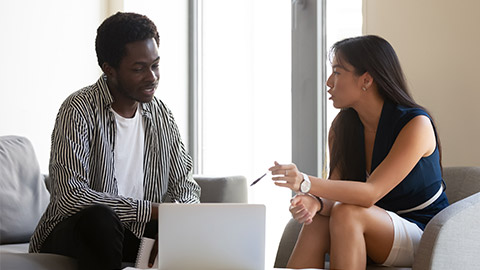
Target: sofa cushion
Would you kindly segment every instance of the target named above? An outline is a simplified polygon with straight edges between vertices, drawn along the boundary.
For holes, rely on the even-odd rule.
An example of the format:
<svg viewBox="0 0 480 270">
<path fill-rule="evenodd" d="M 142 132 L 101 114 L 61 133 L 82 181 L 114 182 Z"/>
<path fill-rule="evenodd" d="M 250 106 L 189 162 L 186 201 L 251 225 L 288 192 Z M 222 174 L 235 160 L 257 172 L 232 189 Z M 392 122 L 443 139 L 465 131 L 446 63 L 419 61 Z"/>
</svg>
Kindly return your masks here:
<svg viewBox="0 0 480 270">
<path fill-rule="evenodd" d="M 73 258 L 55 254 L 45 254 L 32 253 L 26 254 L 4 253 L 0 253 L 0 269 L 24 269 L 47 270 L 75 270 L 79 268 L 76 262 Z"/>
<path fill-rule="evenodd" d="M 45 186 L 33 148 L 29 140 L 23 137 L 15 136 L 2 136 L 0 139 L 0 244 L 17 243 L 28 242 L 35 228 L 49 201 L 49 194 Z"/>
<path fill-rule="evenodd" d="M 29 245 L 28 241 L 27 243 L 22 243 L 8 244 L 4 244 L 0 245 L 0 254 L 7 253 L 28 253 Z"/>
</svg>

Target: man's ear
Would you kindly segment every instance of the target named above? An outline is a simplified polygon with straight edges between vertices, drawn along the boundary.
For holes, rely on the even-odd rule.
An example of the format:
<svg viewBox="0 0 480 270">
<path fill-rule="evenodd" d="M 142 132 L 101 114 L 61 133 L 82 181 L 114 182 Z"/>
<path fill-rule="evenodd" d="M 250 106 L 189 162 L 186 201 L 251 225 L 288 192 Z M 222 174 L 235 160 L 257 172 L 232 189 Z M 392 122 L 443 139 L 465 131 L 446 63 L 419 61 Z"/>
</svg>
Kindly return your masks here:
<svg viewBox="0 0 480 270">
<path fill-rule="evenodd" d="M 106 62 L 105 61 L 102 65 L 102 70 L 107 76 L 108 77 L 113 77 L 115 74 L 115 69 Z"/>
</svg>

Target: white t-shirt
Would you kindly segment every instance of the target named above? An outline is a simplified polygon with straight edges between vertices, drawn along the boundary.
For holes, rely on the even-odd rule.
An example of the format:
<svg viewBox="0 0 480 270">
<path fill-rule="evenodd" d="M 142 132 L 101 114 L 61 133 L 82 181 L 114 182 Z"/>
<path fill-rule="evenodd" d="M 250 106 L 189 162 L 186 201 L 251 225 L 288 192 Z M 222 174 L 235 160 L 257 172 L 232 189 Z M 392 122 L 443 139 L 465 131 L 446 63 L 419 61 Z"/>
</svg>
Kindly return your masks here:
<svg viewBox="0 0 480 270">
<path fill-rule="evenodd" d="M 117 181 L 118 190 L 118 194 L 123 196 L 144 200 L 143 180 L 144 176 L 143 167 L 144 141 L 144 126 L 141 111 L 140 103 L 133 118 L 125 118 L 121 116 L 112 109 L 116 119 L 116 133 L 114 155 L 115 169 L 114 173 Z"/>
</svg>

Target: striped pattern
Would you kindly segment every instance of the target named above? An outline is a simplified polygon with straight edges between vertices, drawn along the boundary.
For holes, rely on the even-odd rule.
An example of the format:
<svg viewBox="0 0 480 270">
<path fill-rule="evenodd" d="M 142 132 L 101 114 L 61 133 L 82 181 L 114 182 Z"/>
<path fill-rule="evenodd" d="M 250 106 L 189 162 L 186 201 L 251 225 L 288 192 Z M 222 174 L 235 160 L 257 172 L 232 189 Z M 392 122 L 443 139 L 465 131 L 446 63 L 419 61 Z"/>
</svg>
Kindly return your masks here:
<svg viewBox="0 0 480 270">
<path fill-rule="evenodd" d="M 103 75 L 95 84 L 77 91 L 68 97 L 60 108 L 52 135 L 52 140 L 49 170 L 51 181 L 51 197 L 50 202 L 30 241 L 30 252 L 39 252 L 41 246 L 55 226 L 64 219 L 93 204 L 104 204 L 113 208 L 125 226 L 140 238 L 143 233 L 146 224 L 150 219 L 152 202 L 162 203 L 168 198 L 180 203 L 199 203 L 200 189 L 192 177 L 192 161 L 185 149 L 171 111 L 159 100 L 155 98 L 149 103 L 142 104 L 142 114 L 145 126 L 144 165 L 144 201 L 119 196 L 114 172 L 115 168 L 114 157 L 116 124 L 114 115 L 110 110 L 113 99 L 107 87 L 106 79 Z"/>
</svg>

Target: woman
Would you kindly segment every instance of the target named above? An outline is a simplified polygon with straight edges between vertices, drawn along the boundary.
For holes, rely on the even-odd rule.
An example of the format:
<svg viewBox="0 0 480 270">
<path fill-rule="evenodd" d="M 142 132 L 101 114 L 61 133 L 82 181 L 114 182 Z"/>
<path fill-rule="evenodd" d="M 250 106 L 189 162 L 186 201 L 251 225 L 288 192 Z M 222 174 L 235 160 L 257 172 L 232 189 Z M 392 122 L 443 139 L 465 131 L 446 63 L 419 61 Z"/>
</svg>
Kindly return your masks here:
<svg viewBox="0 0 480 270">
<path fill-rule="evenodd" d="M 388 266 L 411 266 L 415 252 L 426 224 L 437 213 L 448 205 L 443 186 L 440 143 L 432 120 L 426 110 L 417 104 L 409 94 L 396 53 L 387 41 L 377 36 L 362 36 L 339 41 L 332 47 L 332 73 L 327 81 L 333 105 L 341 110 L 333 122 L 329 134 L 330 160 L 330 171 L 329 180 L 301 174 L 295 164 L 280 165 L 276 162 L 270 169 L 276 185 L 289 188 L 300 193 L 292 199 L 290 209 L 293 217 L 304 225 L 288 264 L 287 268 L 324 268 L 325 253 L 330 253 L 330 269 L 365 269 L 368 260 Z"/>
</svg>

